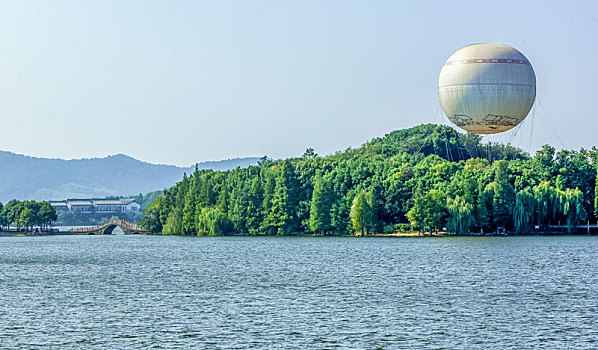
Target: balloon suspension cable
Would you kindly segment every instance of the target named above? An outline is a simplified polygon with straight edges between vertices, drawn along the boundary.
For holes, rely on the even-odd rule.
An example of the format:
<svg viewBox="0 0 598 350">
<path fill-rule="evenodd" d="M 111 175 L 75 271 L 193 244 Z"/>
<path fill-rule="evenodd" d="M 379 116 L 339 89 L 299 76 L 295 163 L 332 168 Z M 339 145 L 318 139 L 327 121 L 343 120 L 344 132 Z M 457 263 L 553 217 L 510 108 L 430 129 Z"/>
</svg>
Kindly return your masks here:
<svg viewBox="0 0 598 350">
<path fill-rule="evenodd" d="M 466 142 L 465 141 L 464 143 L 462 143 L 463 148 L 465 148 L 468 153 L 471 159 L 472 158 L 477 158 L 475 157 L 474 157 L 472 153 L 467 146 Z M 457 146 L 459 146 L 459 142 L 457 137 Z M 478 153 L 477 151 L 476 154 Z"/>
<path fill-rule="evenodd" d="M 464 158 L 462 154 L 459 150 L 462 149 L 458 146 L 463 146 L 469 155 L 469 158 L 475 158 L 467 146 L 467 142 L 463 142 L 462 144 L 459 144 L 459 138 L 457 138 L 457 149 L 459 152 L 459 159 L 463 159 Z"/>
<path fill-rule="evenodd" d="M 519 136 L 519 133 L 524 125 L 526 120 L 524 120 L 514 128 L 510 134 L 511 135 L 506 135 L 507 137 L 507 144 L 510 145 L 512 144 L 517 136 Z"/>
<path fill-rule="evenodd" d="M 445 129 L 444 133 L 445 139 L 445 144 L 447 155 L 448 160 L 452 162 L 453 160 L 452 154 L 448 146 L 448 136 Z"/>
<path fill-rule="evenodd" d="M 452 162 L 453 161 L 453 157 L 451 152 L 448 146 L 448 136 L 446 130 L 444 130 L 445 144 L 445 146 L 447 154 L 447 159 Z M 442 113 L 439 113 L 440 109 L 440 103 L 438 103 L 438 105 L 435 119 L 440 121 L 441 125 L 445 125 L 443 122 L 443 117 Z"/>
<path fill-rule="evenodd" d="M 531 122 L 531 126 L 528 139 L 527 153 L 529 154 L 531 152 L 531 148 L 533 136 L 534 126 L 536 115 L 536 106 L 535 103 L 532 109 Z"/>
<path fill-rule="evenodd" d="M 546 110 L 538 97 L 536 99 L 546 119 L 540 118 L 540 120 L 542 120 L 549 130 L 557 139 L 563 148 L 566 148 L 565 144 L 564 144 L 559 136 L 557 131 L 550 119 Z"/>
<path fill-rule="evenodd" d="M 510 135 L 506 135 L 507 138 L 507 142 L 505 146 L 505 155 L 509 160 L 509 146 L 512 146 L 516 137 L 519 136 L 522 129 L 525 124 L 526 120 L 523 120 L 522 122 L 513 129 Z"/>
<path fill-rule="evenodd" d="M 414 154 L 419 154 L 424 147 L 426 145 L 429 138 L 430 137 L 432 128 L 428 128 L 428 129 L 425 136 L 424 141 L 421 145 L 417 152 Z M 438 120 L 438 116 L 440 108 L 440 103 L 438 103 L 437 108 L 434 119 L 432 123 L 436 123 Z"/>
</svg>

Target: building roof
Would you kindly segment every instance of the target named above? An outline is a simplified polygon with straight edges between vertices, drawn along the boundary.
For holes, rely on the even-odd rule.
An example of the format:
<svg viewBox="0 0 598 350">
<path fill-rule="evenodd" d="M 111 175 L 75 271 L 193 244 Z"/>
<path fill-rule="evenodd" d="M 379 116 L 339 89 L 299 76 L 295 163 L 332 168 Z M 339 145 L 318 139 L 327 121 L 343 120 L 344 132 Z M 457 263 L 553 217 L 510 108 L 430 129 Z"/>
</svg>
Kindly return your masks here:
<svg viewBox="0 0 598 350">
<path fill-rule="evenodd" d="M 94 205 L 125 205 L 125 203 L 121 200 L 95 200 L 93 201 Z"/>
<path fill-rule="evenodd" d="M 64 201 L 49 201 L 54 206 L 70 205 L 71 206 L 88 206 L 95 205 L 93 206 L 102 205 L 128 205 L 134 202 L 136 203 L 134 199 L 130 198 L 114 199 L 96 198 L 74 199 L 71 198 Z"/>
<path fill-rule="evenodd" d="M 77 201 L 69 201 L 68 204 L 72 206 L 89 206 L 93 205 L 92 201 L 88 200 L 81 200 Z"/>
</svg>

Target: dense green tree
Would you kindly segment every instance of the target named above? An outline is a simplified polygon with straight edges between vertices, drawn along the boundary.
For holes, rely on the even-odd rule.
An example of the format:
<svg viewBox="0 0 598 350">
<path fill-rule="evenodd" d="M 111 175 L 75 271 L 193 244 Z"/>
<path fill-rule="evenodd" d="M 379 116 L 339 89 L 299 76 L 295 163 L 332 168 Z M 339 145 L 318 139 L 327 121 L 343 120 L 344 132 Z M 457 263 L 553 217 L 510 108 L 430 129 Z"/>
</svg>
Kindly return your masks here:
<svg viewBox="0 0 598 350">
<path fill-rule="evenodd" d="M 3 228 L 3 227 L 8 225 L 10 223 L 6 222 L 6 221 L 5 217 L 2 214 L 2 213 L 4 206 L 1 201 L 0 203 L 0 232 Z"/>
<path fill-rule="evenodd" d="M 494 181 L 491 185 L 494 192 L 493 201 L 493 213 L 495 221 L 497 227 L 502 227 L 504 231 L 509 227 L 512 221 L 512 215 L 515 202 L 515 196 L 516 194 L 514 188 L 509 181 L 508 170 L 508 164 L 506 160 L 501 160 L 494 163 L 495 173 L 495 177 Z"/>
<path fill-rule="evenodd" d="M 353 199 L 351 199 L 347 196 L 343 196 L 336 199 L 333 203 L 331 211 L 331 224 L 333 229 L 337 233 L 342 235 L 349 234 L 352 230 L 352 223 L 350 213 L 351 206 Z"/>
<path fill-rule="evenodd" d="M 317 174 L 314 180 L 314 188 L 312 196 L 310 211 L 309 224 L 311 231 L 316 232 L 325 233 L 331 229 L 331 211 L 333 202 L 332 191 L 330 184 L 321 174 Z"/>
<path fill-rule="evenodd" d="M 221 188 L 220 188 L 216 205 L 222 212 L 228 212 L 229 208 L 229 190 L 226 186 L 225 184 L 222 184 Z"/>
<path fill-rule="evenodd" d="M 56 209 L 48 202 L 39 202 L 30 200 L 24 201 L 12 200 L 2 207 L 0 202 L 0 230 L 2 226 L 8 226 L 12 224 L 19 229 L 24 228 L 30 229 L 36 226 L 42 229 L 47 229 L 50 224 L 57 219 Z"/>
<path fill-rule="evenodd" d="M 236 187 L 231 190 L 231 195 L 229 207 L 228 216 L 232 223 L 236 231 L 246 233 L 248 232 L 247 223 L 249 215 L 250 191 L 249 184 L 241 178 L 239 178 L 236 183 L 237 183 Z"/>
<path fill-rule="evenodd" d="M 273 229 L 271 225 L 270 220 L 266 220 L 272 210 L 272 203 L 274 195 L 274 190 L 276 186 L 276 181 L 275 172 L 271 169 L 263 169 L 262 173 L 264 184 L 264 193 L 262 205 L 262 217 L 264 218 L 259 229 L 269 234 L 274 234 Z"/>
<path fill-rule="evenodd" d="M 448 215 L 446 206 L 447 200 L 445 194 L 440 191 L 433 189 L 422 195 L 416 195 L 414 199 L 414 204 L 407 214 L 407 216 L 414 227 L 418 227 L 422 230 L 427 230 L 431 233 L 436 231 L 444 226 L 447 215 Z"/>
<path fill-rule="evenodd" d="M 58 219 L 57 213 L 54 207 L 48 202 L 43 201 L 45 202 L 41 202 L 39 209 L 38 215 L 39 221 L 38 225 L 42 225 L 46 228 Z"/>
<path fill-rule="evenodd" d="M 40 206 L 38 202 L 30 201 L 23 201 L 23 208 L 20 213 L 19 217 L 15 219 L 17 226 L 21 227 L 30 228 L 36 225 L 40 224 L 39 212 Z"/>
<path fill-rule="evenodd" d="M 160 219 L 160 211 L 164 209 L 166 199 L 164 195 L 157 195 L 151 203 L 150 202 L 144 212 L 145 216 L 138 224 L 151 232 L 156 233 L 161 232 L 163 228 L 162 223 Z"/>
<path fill-rule="evenodd" d="M 591 155 L 584 151 L 577 152 L 566 150 L 562 150 L 557 153 L 555 161 L 561 183 L 563 188 L 573 189 L 577 188 L 581 191 L 583 200 L 582 204 L 585 212 L 590 214 L 594 214 L 594 208 L 595 196 L 594 192 L 596 184 L 596 169 L 595 165 L 591 163 L 592 159 Z"/>
<path fill-rule="evenodd" d="M 20 211 L 22 207 L 22 203 L 14 199 L 10 201 L 3 207 L 1 214 L 3 218 L 3 220 L 7 226 L 14 223 L 16 218 L 20 216 Z"/>
<path fill-rule="evenodd" d="M 299 203 L 298 192 L 298 186 L 293 165 L 287 160 L 282 162 L 276 171 L 275 186 L 271 204 L 271 208 L 264 221 L 267 228 L 271 232 L 277 234 L 288 234 L 294 232 L 299 228 L 299 224 L 296 213 L 297 207 Z"/>
<path fill-rule="evenodd" d="M 533 174 L 541 179 L 545 180 L 554 178 L 558 169 L 556 164 L 554 160 L 555 160 L 556 151 L 554 147 L 548 145 L 544 145 L 541 150 L 537 151 L 535 156 L 532 162 Z"/>
<path fill-rule="evenodd" d="M 27 217 L 28 216 L 23 216 L 22 214 L 25 208 L 25 203 L 20 201 L 17 201 L 15 205 L 10 207 L 11 209 L 13 220 L 13 224 L 18 228 L 16 229 L 20 229 L 25 226 L 25 223 L 23 219 Z M 8 203 L 10 205 L 12 201 Z"/>
<path fill-rule="evenodd" d="M 196 232 L 196 212 L 197 196 L 195 190 L 189 190 L 185 196 L 183 209 L 182 222 L 182 232 L 187 233 Z"/>
<path fill-rule="evenodd" d="M 262 183 L 260 177 L 255 176 L 252 180 L 247 212 L 247 221 L 246 223 L 248 232 L 252 234 L 260 234 L 260 226 L 263 219 L 263 210 L 262 206 L 264 201 L 264 193 Z"/>
<path fill-rule="evenodd" d="M 382 194 L 383 194 L 382 220 L 388 223 L 397 223 L 406 222 L 405 214 L 409 209 L 407 204 L 411 196 L 411 189 L 407 183 L 413 176 L 413 168 L 408 164 L 404 164 L 402 168 L 398 169 L 392 169 L 390 173 L 383 182 Z"/>
<path fill-rule="evenodd" d="M 479 228 L 481 233 L 488 232 L 492 231 L 494 219 L 493 214 L 493 202 L 494 192 L 491 186 L 481 182 L 479 184 L 477 205 L 476 208 L 475 225 Z"/>
<path fill-rule="evenodd" d="M 316 154 L 314 149 L 310 147 L 309 149 L 308 147 L 302 156 L 303 159 L 308 159 L 317 157 L 317 154 Z"/>
<path fill-rule="evenodd" d="M 369 192 L 371 196 L 372 216 L 372 231 L 377 232 L 382 232 L 384 225 L 384 198 L 382 182 L 379 175 L 376 172 L 372 179 L 371 183 L 369 187 Z"/>
<path fill-rule="evenodd" d="M 283 160 L 272 160 L 265 157 L 255 166 L 227 171 L 195 170 L 172 187 L 166 190 L 147 206 L 146 217 L 140 223 L 155 232 L 161 231 L 171 234 L 290 234 L 315 231 L 343 235 L 355 231 L 352 209 L 354 203 L 367 206 L 369 215 L 362 225 L 358 224 L 358 232 L 396 231 L 401 223 L 401 231 L 409 228 L 434 232 L 445 226 L 450 233 L 485 232 L 500 230 L 523 232 L 537 229 L 541 232 L 549 231 L 553 225 L 566 225 L 571 232 L 589 215 L 591 220 L 598 214 L 597 175 L 598 150 L 556 151 L 553 147 L 545 146 L 532 158 L 526 153 L 507 145 L 492 143 L 482 144 L 479 135 L 462 134 L 447 126 L 423 125 L 409 129 L 395 131 L 355 148 L 320 158 L 311 148 L 300 157 Z M 25 207 L 24 203 L 8 202 L 0 212 L 3 222 L 27 225 L 31 222 L 40 222 L 27 213 L 21 215 Z"/>
</svg>

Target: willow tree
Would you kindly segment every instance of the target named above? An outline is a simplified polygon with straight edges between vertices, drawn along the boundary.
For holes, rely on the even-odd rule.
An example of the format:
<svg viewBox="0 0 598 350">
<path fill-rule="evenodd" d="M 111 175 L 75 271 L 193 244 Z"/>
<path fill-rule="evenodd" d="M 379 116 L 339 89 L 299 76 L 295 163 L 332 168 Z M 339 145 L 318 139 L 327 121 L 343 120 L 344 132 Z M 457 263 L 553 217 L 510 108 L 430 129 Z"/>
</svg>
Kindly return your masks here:
<svg viewBox="0 0 598 350">
<path fill-rule="evenodd" d="M 366 191 L 362 189 L 353 200 L 351 208 L 350 215 L 352 221 L 352 225 L 355 233 L 358 233 L 363 236 L 369 232 L 372 226 L 372 220 L 373 214 L 371 202 L 371 193 Z"/>
<path fill-rule="evenodd" d="M 555 219 L 558 210 L 557 197 L 557 190 L 553 187 L 547 181 L 543 181 L 532 189 L 536 207 L 536 221 L 539 226 L 544 226 L 548 230 L 551 223 L 551 219 Z"/>
<path fill-rule="evenodd" d="M 460 234 L 469 233 L 474 217 L 473 212 L 474 206 L 466 201 L 464 197 L 456 196 L 455 199 L 447 198 L 447 205 L 448 216 L 447 225 L 447 232 L 454 234 Z"/>
<path fill-rule="evenodd" d="M 516 194 L 516 201 L 515 206 L 513 211 L 513 215 L 514 227 L 515 231 L 519 233 L 530 232 L 532 228 L 532 224 L 534 220 L 534 216 L 536 204 L 534 196 L 528 188 L 526 188 Z"/>
<path fill-rule="evenodd" d="M 226 214 L 219 209 L 215 207 L 203 207 L 197 218 L 197 235 L 221 235 L 230 233 L 233 229 L 233 224 L 228 218 Z"/>
<path fill-rule="evenodd" d="M 573 190 L 568 188 L 563 191 L 559 191 L 559 200 L 561 208 L 560 212 L 566 220 L 567 226 L 567 230 L 570 234 L 579 224 L 579 223 L 587 218 L 587 214 L 583 206 L 583 195 L 582 191 L 577 188 Z"/>
<path fill-rule="evenodd" d="M 184 231 L 183 226 L 183 214 L 181 208 L 175 207 L 170 213 L 163 228 L 163 234 L 183 234 Z"/>
</svg>

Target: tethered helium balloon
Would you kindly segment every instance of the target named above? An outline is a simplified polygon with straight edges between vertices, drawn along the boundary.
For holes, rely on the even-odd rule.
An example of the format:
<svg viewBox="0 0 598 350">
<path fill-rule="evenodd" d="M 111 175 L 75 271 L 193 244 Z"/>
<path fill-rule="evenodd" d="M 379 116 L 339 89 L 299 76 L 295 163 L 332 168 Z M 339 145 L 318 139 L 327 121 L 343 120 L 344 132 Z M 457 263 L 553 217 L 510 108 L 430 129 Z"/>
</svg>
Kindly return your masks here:
<svg viewBox="0 0 598 350">
<path fill-rule="evenodd" d="M 507 45 L 491 43 L 469 45 L 460 49 L 450 56 L 443 67 L 440 73 L 438 86 L 440 103 L 447 117 L 458 127 L 469 132 L 480 134 L 494 134 L 503 132 L 513 128 L 523 121 L 533 106 L 536 93 L 536 81 L 534 71 L 530 63 L 524 55 L 517 50 Z"/>
</svg>

